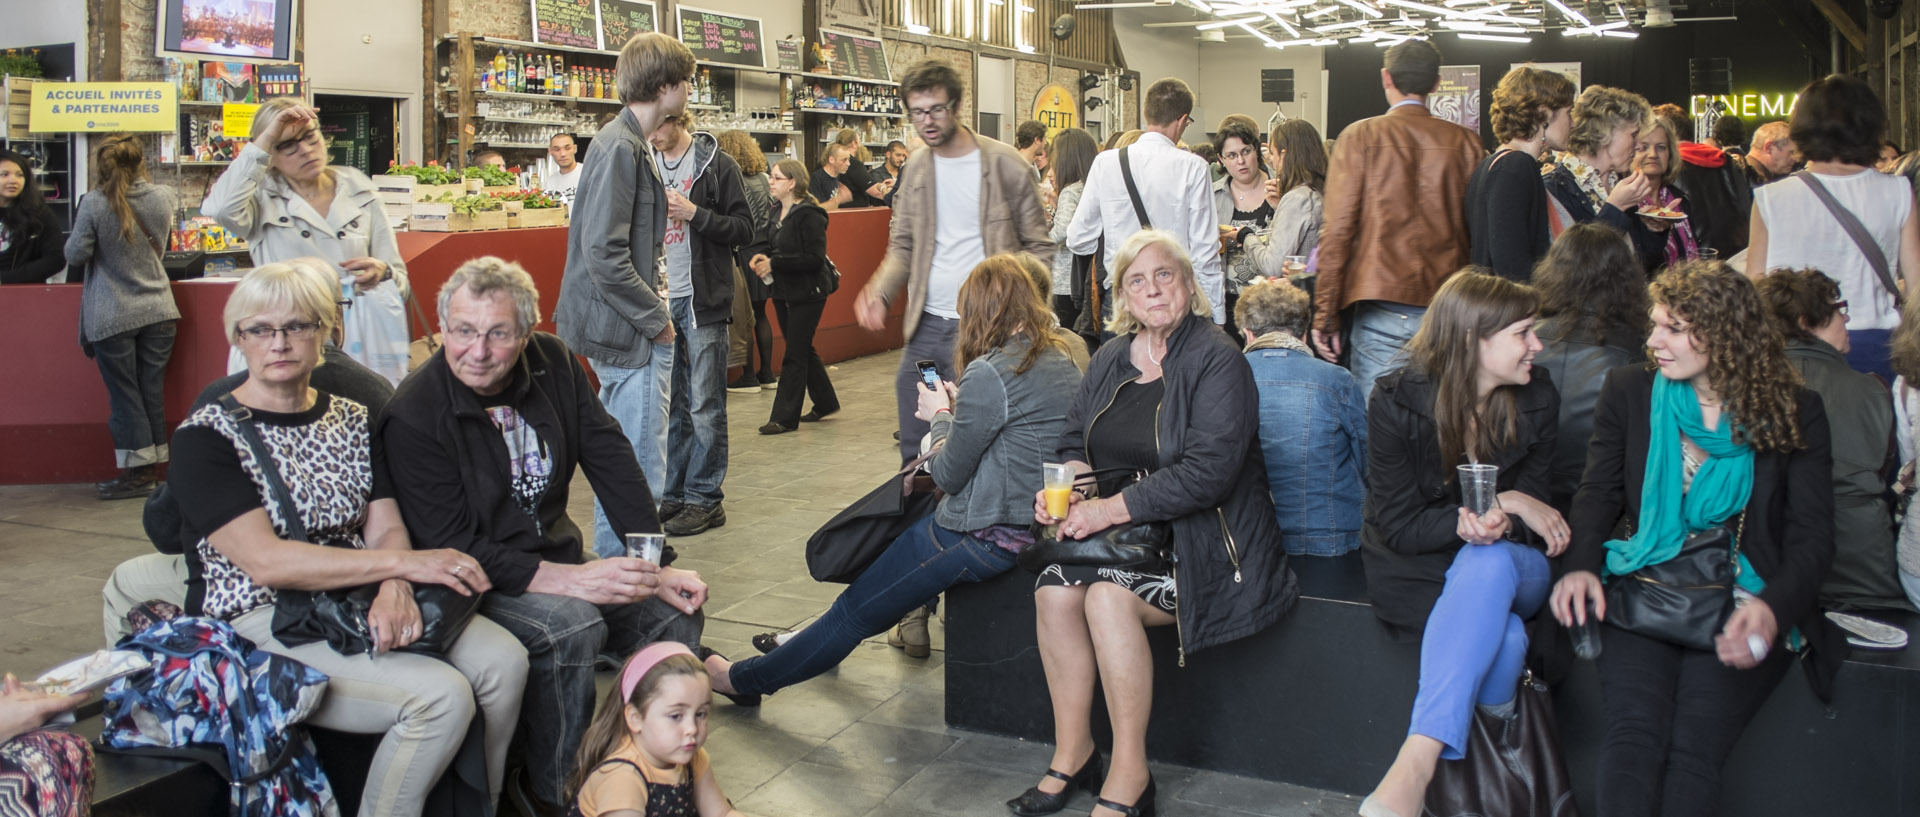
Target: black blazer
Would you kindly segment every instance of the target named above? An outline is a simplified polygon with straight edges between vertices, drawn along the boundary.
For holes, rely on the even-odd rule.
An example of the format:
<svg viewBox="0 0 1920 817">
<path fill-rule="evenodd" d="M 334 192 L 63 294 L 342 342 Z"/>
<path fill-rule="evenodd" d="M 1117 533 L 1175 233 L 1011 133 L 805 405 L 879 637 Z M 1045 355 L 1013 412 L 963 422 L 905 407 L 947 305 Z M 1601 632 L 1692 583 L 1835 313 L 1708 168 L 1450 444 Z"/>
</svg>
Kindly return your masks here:
<svg viewBox="0 0 1920 817">
<path fill-rule="evenodd" d="M 793 303 L 807 303 L 825 300 L 828 295 L 826 238 L 828 215 L 824 209 L 815 204 L 796 203 L 783 220 L 779 214 L 781 205 L 776 201 L 772 206 L 772 217 L 777 223 L 770 243 L 759 250 L 769 257 L 773 279 L 770 289 L 770 298 Z"/>
<path fill-rule="evenodd" d="M 1824 690 L 1848 651 L 1844 640 L 1828 624 L 1816 604 L 1818 590 L 1834 557 L 1834 504 L 1829 426 L 1823 402 L 1817 393 L 1801 388 L 1797 395 L 1798 423 L 1805 447 L 1793 452 L 1756 452 L 1753 491 L 1747 508 L 1741 549 L 1768 585 L 1758 597 L 1772 609 L 1782 635 L 1797 624 L 1815 646 L 1815 691 Z M 1619 521 L 1638 519 L 1650 438 L 1650 401 L 1655 373 L 1642 364 L 1619 367 L 1607 373 L 1595 411 L 1593 433 L 1581 486 L 1574 500 L 1571 519 L 1572 543 L 1563 560 L 1566 569 L 1600 573 L 1605 559 L 1605 542 L 1614 536 Z"/>
<path fill-rule="evenodd" d="M 1420 633 L 1444 585 L 1446 572 L 1464 543 L 1457 535 L 1460 494 L 1454 468 L 1461 463 L 1441 461 L 1437 428 L 1433 421 L 1434 387 L 1424 374 L 1402 369 L 1379 378 L 1368 408 L 1368 486 L 1365 524 L 1362 531 L 1362 553 L 1373 610 L 1387 625 Z M 1480 461 L 1499 466 L 1498 491 L 1518 490 L 1546 503 L 1550 498 L 1551 473 L 1556 449 L 1559 397 L 1547 369 L 1535 364 L 1530 382 L 1517 394 L 1516 445 L 1483 454 Z M 1540 546 L 1518 516 L 1509 515 L 1513 523 L 1510 540 Z"/>
</svg>

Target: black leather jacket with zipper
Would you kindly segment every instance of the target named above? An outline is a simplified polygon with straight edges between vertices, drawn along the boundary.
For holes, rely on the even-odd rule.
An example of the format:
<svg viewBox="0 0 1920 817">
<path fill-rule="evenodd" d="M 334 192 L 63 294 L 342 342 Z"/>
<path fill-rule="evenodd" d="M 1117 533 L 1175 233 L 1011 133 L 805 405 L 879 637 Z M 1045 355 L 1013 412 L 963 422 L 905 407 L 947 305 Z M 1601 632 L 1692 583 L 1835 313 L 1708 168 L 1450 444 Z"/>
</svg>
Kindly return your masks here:
<svg viewBox="0 0 1920 817">
<path fill-rule="evenodd" d="M 1171 521 L 1176 560 L 1173 572 L 1179 597 L 1176 616 L 1182 656 L 1260 632 L 1293 607 L 1300 592 L 1282 547 L 1258 437 L 1258 396 L 1252 373 L 1242 353 L 1208 319 L 1190 315 L 1172 332 L 1162 364 L 1166 386 L 1156 423 L 1157 470 L 1121 492 L 1133 521 Z M 1088 426 L 1114 399 L 1121 386 L 1142 376 L 1129 360 L 1130 334 L 1103 345 L 1092 361 L 1068 415 L 1066 428 L 1056 452 L 1061 461 L 1088 461 L 1085 445 Z"/>
</svg>

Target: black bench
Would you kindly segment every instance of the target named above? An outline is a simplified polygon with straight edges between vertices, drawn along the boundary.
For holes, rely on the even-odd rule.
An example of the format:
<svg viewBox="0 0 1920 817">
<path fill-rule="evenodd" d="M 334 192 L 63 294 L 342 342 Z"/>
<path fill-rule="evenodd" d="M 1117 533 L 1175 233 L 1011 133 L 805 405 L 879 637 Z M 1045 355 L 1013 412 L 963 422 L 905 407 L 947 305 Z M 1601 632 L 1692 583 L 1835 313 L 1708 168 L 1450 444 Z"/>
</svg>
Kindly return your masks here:
<svg viewBox="0 0 1920 817">
<path fill-rule="evenodd" d="M 1155 705 L 1149 727 L 1149 753 L 1153 760 L 1356 794 L 1370 792 L 1403 742 L 1417 683 L 1418 644 L 1394 638 L 1370 610 L 1358 553 L 1334 559 L 1301 557 L 1290 560 L 1302 583 L 1303 597 L 1295 610 L 1275 626 L 1255 636 L 1189 656 L 1185 669 L 1176 666 L 1173 628 L 1153 630 Z M 1856 653 L 1839 675 L 1835 704 L 1829 711 L 1811 694 L 1802 672 L 1796 667 L 1751 724 L 1729 762 L 1723 804 L 1728 815 L 1908 814 L 1920 804 L 1920 776 L 1911 775 L 1912 758 L 1920 757 L 1920 647 L 1893 653 Z M 953 727 L 1051 743 L 1051 709 L 1035 642 L 1032 574 L 1015 571 L 987 583 L 957 587 L 947 593 L 946 722 Z M 1593 776 L 1604 719 L 1596 674 L 1589 662 L 1580 662 L 1555 691 L 1559 729 L 1581 808 L 1592 814 Z M 1110 744 L 1103 703 L 1096 702 L 1094 720 L 1098 741 Z M 1882 616 L 1920 636 L 1920 615 Z"/>
</svg>

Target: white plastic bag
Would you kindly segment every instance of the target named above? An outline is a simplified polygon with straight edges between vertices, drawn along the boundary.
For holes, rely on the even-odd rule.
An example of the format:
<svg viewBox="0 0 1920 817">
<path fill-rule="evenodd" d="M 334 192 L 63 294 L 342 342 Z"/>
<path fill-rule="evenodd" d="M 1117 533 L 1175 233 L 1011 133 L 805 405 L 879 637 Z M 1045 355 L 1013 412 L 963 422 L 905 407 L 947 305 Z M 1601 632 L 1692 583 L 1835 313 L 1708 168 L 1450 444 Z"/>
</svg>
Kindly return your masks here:
<svg viewBox="0 0 1920 817">
<path fill-rule="evenodd" d="M 407 375 L 411 340 L 406 309 L 401 292 L 393 281 L 385 281 L 365 292 L 356 292 L 344 310 L 344 337 L 343 350 L 351 357 L 397 385 Z"/>
</svg>

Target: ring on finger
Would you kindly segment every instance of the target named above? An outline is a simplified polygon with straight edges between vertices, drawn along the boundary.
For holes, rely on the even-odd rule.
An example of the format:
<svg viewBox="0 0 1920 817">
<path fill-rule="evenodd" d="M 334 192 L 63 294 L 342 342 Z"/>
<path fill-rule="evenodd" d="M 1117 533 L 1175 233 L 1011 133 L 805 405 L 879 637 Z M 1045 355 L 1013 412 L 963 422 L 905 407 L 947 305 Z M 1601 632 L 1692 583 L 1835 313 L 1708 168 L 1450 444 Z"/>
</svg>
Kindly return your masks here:
<svg viewBox="0 0 1920 817">
<path fill-rule="evenodd" d="M 457 576 L 461 574 L 464 569 L 464 565 L 456 565 L 451 568 L 451 573 Z"/>
</svg>

